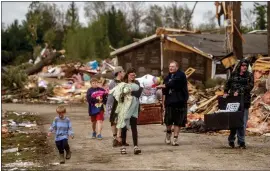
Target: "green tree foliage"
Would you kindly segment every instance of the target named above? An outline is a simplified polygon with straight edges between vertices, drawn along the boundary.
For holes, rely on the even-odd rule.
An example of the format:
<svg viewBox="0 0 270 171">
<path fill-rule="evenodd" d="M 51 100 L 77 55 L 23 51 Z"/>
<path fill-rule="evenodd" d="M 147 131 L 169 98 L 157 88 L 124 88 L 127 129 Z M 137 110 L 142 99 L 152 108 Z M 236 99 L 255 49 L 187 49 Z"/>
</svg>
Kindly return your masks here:
<svg viewBox="0 0 270 171">
<path fill-rule="evenodd" d="M 66 17 L 66 25 L 73 30 L 74 30 L 78 27 L 80 26 L 79 20 L 78 9 L 75 3 L 76 2 L 71 2 L 70 6 L 69 4 L 69 9 L 67 10 Z"/>
<path fill-rule="evenodd" d="M 95 54 L 94 53 L 94 47 L 92 35 L 90 29 L 86 28 L 81 28 L 74 32 L 73 30 L 69 30 L 67 33 L 64 44 L 64 49 L 66 49 L 67 53 L 67 57 L 71 59 L 83 59 L 81 60 L 90 59 L 94 59 Z"/>
<path fill-rule="evenodd" d="M 109 41 L 112 47 L 117 48 L 119 48 L 125 45 L 126 44 L 131 43 L 132 40 L 131 39 L 128 32 L 129 28 L 125 17 L 123 13 L 119 10 L 118 9 L 117 13 L 113 5 L 108 13 L 107 18 L 108 16 L 108 26 L 107 31 L 108 29 L 108 35 Z"/>
<path fill-rule="evenodd" d="M 254 4 L 254 14 L 256 14 L 256 29 L 265 30 L 266 28 L 266 22 L 267 8 L 266 10 L 267 6 L 265 5 L 260 4 L 256 2 Z"/>
<path fill-rule="evenodd" d="M 27 41 L 26 40 L 27 32 L 27 28 L 26 28 L 18 23 L 18 20 L 14 20 L 14 22 L 4 30 L 3 27 L 1 30 L 2 36 L 1 40 L 2 44 L 2 59 L 3 65 L 7 64 L 13 61 L 15 61 L 16 57 L 16 56 L 21 55 L 21 58 L 25 58 L 25 59 L 29 60 L 29 57 L 24 57 L 25 53 L 32 50 L 32 48 L 29 42 Z"/>
<path fill-rule="evenodd" d="M 133 38 L 144 38 L 146 34 L 149 35 L 154 33 L 157 27 L 163 26 L 179 28 L 186 27 L 189 23 L 190 10 L 185 6 L 174 4 L 168 7 L 162 8 L 156 5 L 146 8 L 143 2 L 121 2 L 120 5 L 127 4 L 125 9 L 117 7 L 116 3 L 101 1 L 94 1 L 92 2 L 86 2 L 84 7 L 85 15 L 88 20 L 88 26 L 80 25 L 79 20 L 78 9 L 75 2 L 71 2 L 66 11 L 59 9 L 54 3 L 40 2 L 31 2 L 26 15 L 26 19 L 19 23 L 16 19 L 12 24 L 1 29 L 2 37 L 2 61 L 6 64 L 11 63 L 13 64 L 27 62 L 30 58 L 35 59 L 46 43 L 58 50 L 65 49 L 67 59 L 81 60 L 85 61 L 108 58 L 112 50 L 110 46 L 114 48 L 119 48 L 133 42 Z"/>
</svg>

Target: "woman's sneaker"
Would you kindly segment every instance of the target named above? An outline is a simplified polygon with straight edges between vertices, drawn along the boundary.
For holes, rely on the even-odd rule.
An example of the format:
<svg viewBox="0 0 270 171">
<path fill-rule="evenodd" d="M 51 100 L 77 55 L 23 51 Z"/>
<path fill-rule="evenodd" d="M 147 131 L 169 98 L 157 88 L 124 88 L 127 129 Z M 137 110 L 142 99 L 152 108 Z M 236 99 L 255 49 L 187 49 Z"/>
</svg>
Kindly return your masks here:
<svg viewBox="0 0 270 171">
<path fill-rule="evenodd" d="M 135 146 L 134 149 L 134 154 L 136 155 L 141 153 L 141 149 L 137 146 Z"/>
<path fill-rule="evenodd" d="M 126 149 L 125 147 L 121 147 L 120 149 L 120 153 L 123 154 L 127 154 Z"/>
</svg>

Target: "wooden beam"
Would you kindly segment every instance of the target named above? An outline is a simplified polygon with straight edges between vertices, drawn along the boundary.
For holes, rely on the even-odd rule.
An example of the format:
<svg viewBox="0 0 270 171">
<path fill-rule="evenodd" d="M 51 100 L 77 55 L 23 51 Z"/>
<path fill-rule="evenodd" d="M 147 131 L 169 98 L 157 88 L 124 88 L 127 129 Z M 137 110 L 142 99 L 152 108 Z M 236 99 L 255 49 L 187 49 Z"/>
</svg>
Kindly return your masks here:
<svg viewBox="0 0 270 171">
<path fill-rule="evenodd" d="M 241 39 L 245 44 L 246 42 L 238 28 L 237 28 L 235 24 L 233 24 L 233 25 L 235 29 L 239 35 Z"/>
<path fill-rule="evenodd" d="M 162 78 L 164 73 L 163 72 L 164 64 L 164 60 L 162 59 L 164 59 L 163 55 L 164 49 L 163 44 L 164 40 L 164 36 L 162 33 L 160 41 L 160 47 L 161 53 L 160 51 L 161 55 L 160 53 L 161 63 L 161 74 Z"/>
<path fill-rule="evenodd" d="M 186 77 L 189 78 L 196 70 L 196 69 L 189 67 L 185 72 Z"/>
<path fill-rule="evenodd" d="M 241 37 L 237 32 L 233 32 L 233 50 L 234 54 L 238 59 L 242 59 L 243 57 L 243 49 Z M 232 24 L 234 24 L 236 29 L 240 30 L 241 16 L 241 2 L 239 1 L 234 1 L 232 2 L 233 6 L 232 5 L 233 12 L 233 20 Z"/>
<path fill-rule="evenodd" d="M 164 50 L 167 51 L 167 50 L 176 51 L 190 53 L 194 53 L 194 52 L 184 47 L 180 46 L 177 44 L 173 42 L 167 40 L 167 41 L 164 42 L 163 45 Z"/>
<path fill-rule="evenodd" d="M 168 37 L 167 35 L 166 39 L 172 42 L 176 43 L 176 44 L 186 48 L 187 49 L 188 49 L 194 52 L 203 56 L 212 60 L 212 57 L 211 57 L 207 54 L 198 50 L 183 43 L 179 41 L 174 38 Z"/>
</svg>

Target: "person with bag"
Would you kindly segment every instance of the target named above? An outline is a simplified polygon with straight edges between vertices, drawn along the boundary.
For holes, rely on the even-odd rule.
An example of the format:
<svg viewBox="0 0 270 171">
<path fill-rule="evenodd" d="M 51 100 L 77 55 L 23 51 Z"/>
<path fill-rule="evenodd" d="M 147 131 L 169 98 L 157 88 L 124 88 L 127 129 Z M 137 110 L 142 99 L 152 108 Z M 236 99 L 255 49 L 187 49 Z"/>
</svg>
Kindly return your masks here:
<svg viewBox="0 0 270 171">
<path fill-rule="evenodd" d="M 109 94 L 113 95 L 118 104 L 115 112 L 117 113 L 117 123 L 116 127 L 118 131 L 117 133 L 117 137 L 120 137 L 122 146 L 120 149 L 121 154 L 127 154 L 126 147 L 125 147 L 127 135 L 127 130 L 131 128 L 134 148 L 134 154 L 140 154 L 141 150 L 138 146 L 138 139 L 137 120 L 139 113 L 140 108 L 139 99 L 140 95 L 141 97 L 142 89 L 138 81 L 135 80 L 136 76 L 136 72 L 134 68 L 129 68 L 123 79 L 123 82 L 120 83 L 111 90 L 110 90 Z"/>
<path fill-rule="evenodd" d="M 247 60 L 243 59 L 239 62 L 239 63 L 236 69 L 226 83 L 224 90 L 224 94 L 223 97 L 225 98 L 229 95 L 233 96 L 237 96 L 241 95 L 244 96 L 244 123 L 243 127 L 232 129 L 230 130 L 230 134 L 228 138 L 229 144 L 229 146 L 233 148 L 235 147 L 235 142 L 234 144 L 235 138 L 236 133 L 238 135 L 237 136 L 239 148 L 244 149 L 246 148 L 245 139 L 245 132 L 247 124 L 248 118 L 249 108 L 251 104 L 251 95 L 250 93 L 253 88 L 254 84 L 254 79 L 253 74 L 248 71 L 249 62 Z"/>
<path fill-rule="evenodd" d="M 113 147 L 121 146 L 122 143 L 121 142 L 120 138 L 117 138 L 117 127 L 116 129 L 117 119 L 118 115 L 117 114 L 115 111 L 118 103 L 113 96 L 114 95 L 109 94 L 108 97 L 106 105 L 106 112 L 105 116 L 109 116 L 110 120 L 113 137 L 113 144 L 112 142 Z M 120 66 L 116 66 L 114 70 L 114 74 L 115 78 L 112 81 L 109 86 L 109 90 L 111 90 L 120 83 L 121 83 L 125 73 L 123 68 Z M 127 144 L 126 142 L 125 146 L 129 146 L 128 142 Z"/>
<path fill-rule="evenodd" d="M 187 79 L 185 73 L 180 70 L 177 62 L 176 61 L 172 61 L 169 65 L 169 72 L 168 76 L 164 79 L 164 84 L 156 87 L 158 88 L 162 88 L 163 92 L 163 105 L 165 109 L 165 113 L 164 122 L 165 123 L 167 128 L 165 142 L 167 144 L 172 144 L 173 146 L 177 146 L 179 145 L 178 141 L 178 137 L 180 129 L 180 127 L 184 127 L 186 123 L 187 119 L 187 102 L 189 97 L 187 83 Z M 174 126 L 174 135 L 173 140 L 171 143 L 172 130 L 172 126 Z"/>
<path fill-rule="evenodd" d="M 136 80 L 135 81 L 136 75 L 136 70 L 133 68 L 131 68 L 127 70 L 127 72 L 122 80 L 130 86 L 131 94 L 132 98 L 132 102 L 130 107 L 126 115 L 126 118 L 128 118 L 132 133 L 133 142 L 134 148 L 134 154 L 136 155 L 141 153 L 141 149 L 138 146 L 138 135 L 137 124 L 137 120 L 140 110 L 139 98 L 140 98 L 143 89 L 144 88 L 140 87 L 140 83 Z M 120 150 L 121 154 L 126 154 L 126 149 L 125 147 L 127 135 L 128 126 L 126 125 L 125 127 L 121 129 L 122 146 Z"/>
<path fill-rule="evenodd" d="M 89 114 L 92 124 L 92 128 L 93 132 L 92 133 L 92 137 L 93 139 L 96 138 L 100 140 L 103 138 L 101 134 L 104 118 L 104 106 L 102 106 L 106 103 L 107 95 L 106 91 L 102 88 L 98 87 L 98 81 L 95 77 L 90 80 L 91 86 L 92 87 L 88 89 L 87 94 L 87 100 L 89 105 L 88 110 Z M 96 128 L 97 126 L 97 130 Z"/>
</svg>

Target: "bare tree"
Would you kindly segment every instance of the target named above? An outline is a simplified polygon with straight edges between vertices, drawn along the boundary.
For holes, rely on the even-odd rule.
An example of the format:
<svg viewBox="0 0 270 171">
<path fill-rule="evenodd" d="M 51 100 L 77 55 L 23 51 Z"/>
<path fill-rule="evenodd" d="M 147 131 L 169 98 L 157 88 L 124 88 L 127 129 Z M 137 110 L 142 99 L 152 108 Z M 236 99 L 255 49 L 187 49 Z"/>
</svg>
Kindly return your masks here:
<svg viewBox="0 0 270 171">
<path fill-rule="evenodd" d="M 156 30 L 158 27 L 162 27 L 163 26 L 162 19 L 162 14 L 163 10 L 162 7 L 161 7 L 157 5 L 152 5 L 147 13 L 146 17 L 142 20 L 145 25 L 145 31 L 148 33 L 153 34 Z"/>
<path fill-rule="evenodd" d="M 205 22 L 199 25 L 198 28 L 198 29 L 202 31 L 207 31 L 205 30 L 209 31 L 212 30 L 216 28 L 216 18 L 215 14 L 211 11 L 210 10 L 206 12 L 205 12 L 203 16 L 203 17 L 205 20 Z"/>
<path fill-rule="evenodd" d="M 196 1 L 193 7 L 193 8 L 188 16 L 186 26 L 187 30 L 190 30 L 191 28 L 191 20 L 196 6 L 198 2 Z"/>
<path fill-rule="evenodd" d="M 66 21 L 65 18 L 65 10 L 63 6 L 62 5 L 57 9 L 59 9 L 56 13 L 55 17 L 58 22 L 57 21 L 56 29 L 60 30 L 64 30 L 64 26 Z"/>
<path fill-rule="evenodd" d="M 256 15 L 255 17 L 254 12 L 249 8 L 244 9 L 242 10 L 243 14 L 242 12 L 243 16 L 242 25 L 248 27 L 248 28 L 252 28 L 252 30 L 255 26 Z"/>
<path fill-rule="evenodd" d="M 192 18 L 192 12 L 185 3 L 184 6 L 179 6 L 177 2 L 173 2 L 172 1 L 171 6 L 165 7 L 164 12 L 164 25 L 168 27 L 179 28 L 184 28 L 191 27 L 191 23 L 190 22 Z"/>
<path fill-rule="evenodd" d="M 86 16 L 89 20 L 90 21 L 96 20 L 98 16 L 99 16 L 105 12 L 106 10 L 106 5 L 105 3 L 107 2 L 101 1 L 92 1 L 90 2 L 85 2 L 84 10 L 85 12 L 85 18 Z"/>
<path fill-rule="evenodd" d="M 144 17 L 144 12 L 143 8 L 145 4 L 144 2 L 128 2 L 128 4 L 130 12 L 128 16 L 128 21 L 130 22 L 132 31 L 134 31 L 135 35 L 137 35 L 139 33 L 140 29 L 140 25 L 142 21 L 143 15 Z"/>
</svg>

